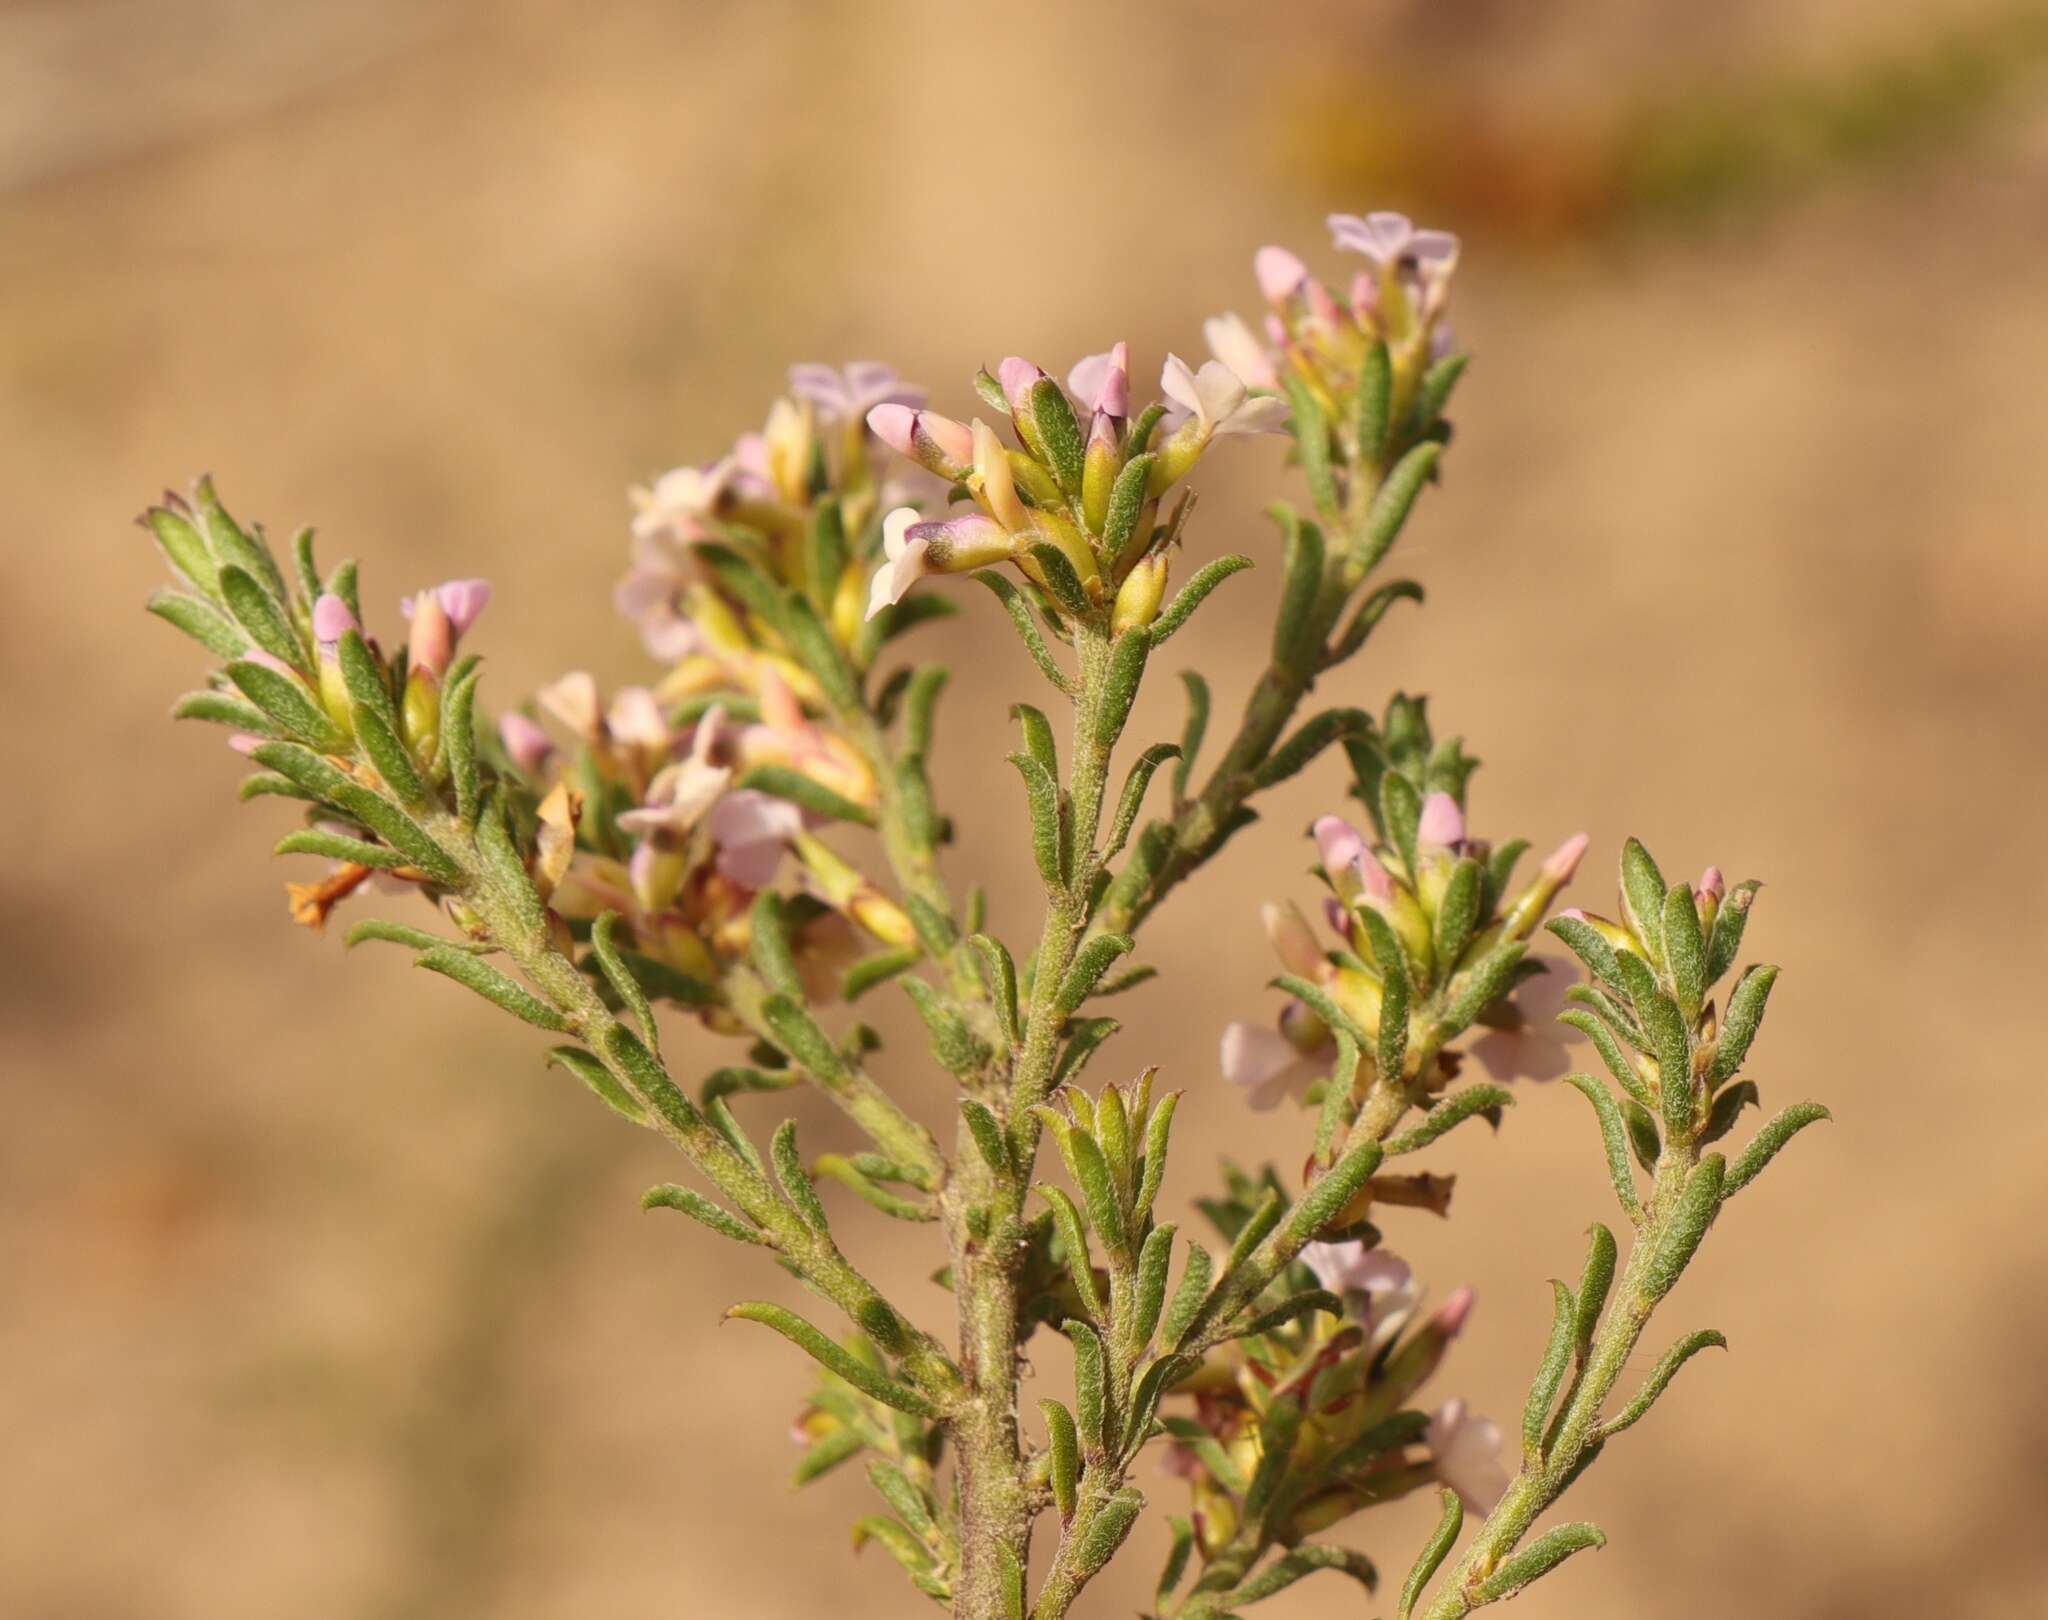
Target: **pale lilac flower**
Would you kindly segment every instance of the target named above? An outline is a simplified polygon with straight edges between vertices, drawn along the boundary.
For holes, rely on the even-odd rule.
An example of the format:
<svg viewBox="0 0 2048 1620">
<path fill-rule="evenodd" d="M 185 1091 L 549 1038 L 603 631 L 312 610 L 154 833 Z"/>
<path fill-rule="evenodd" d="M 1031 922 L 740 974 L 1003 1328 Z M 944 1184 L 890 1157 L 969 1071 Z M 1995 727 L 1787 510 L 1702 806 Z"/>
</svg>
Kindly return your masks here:
<svg viewBox="0 0 2048 1620">
<path fill-rule="evenodd" d="M 884 522 L 884 563 L 873 576 L 866 618 L 871 620 L 889 606 L 901 601 L 913 583 L 928 571 L 926 560 L 931 540 L 928 534 L 911 535 L 913 530 L 926 528 L 913 508 L 903 507 L 890 512 Z"/>
<path fill-rule="evenodd" d="M 915 408 L 924 404 L 925 390 L 904 380 L 886 363 L 871 361 L 851 361 L 841 370 L 817 362 L 792 365 L 787 373 L 792 395 L 815 406 L 820 416 L 829 421 L 844 421 L 868 417 L 877 406 L 892 405 Z"/>
<path fill-rule="evenodd" d="M 1455 1398 L 1444 1403 L 1431 1418 L 1426 1436 L 1437 1478 L 1457 1493 L 1469 1512 L 1489 1513 L 1508 1487 L 1508 1477 L 1499 1460 L 1503 1432 L 1494 1421 L 1470 1413 L 1464 1400 Z"/>
<path fill-rule="evenodd" d="M 1542 952 L 1531 957 L 1547 970 L 1528 978 L 1517 985 L 1508 1004 L 1516 1022 L 1510 1029 L 1487 1029 L 1467 1050 L 1495 1080 L 1554 1081 L 1572 1071 L 1570 1045 L 1578 1036 L 1572 1026 L 1557 1023 L 1557 1016 L 1567 1006 L 1566 993 L 1572 982 L 1572 969 L 1562 957 Z"/>
<path fill-rule="evenodd" d="M 663 842 L 672 842 L 690 830 L 704 817 L 731 783 L 731 769 L 713 763 L 712 756 L 723 727 L 723 711 L 714 707 L 699 720 L 688 756 L 664 767 L 650 780 L 643 805 L 618 814 L 617 825 L 628 832 L 657 836 L 666 835 Z"/>
<path fill-rule="evenodd" d="M 1275 245 L 1265 245 L 1258 250 L 1253 261 L 1255 278 L 1264 297 L 1275 306 L 1282 306 L 1309 280 L 1305 263 L 1288 249 Z"/>
<path fill-rule="evenodd" d="M 1067 381 L 1068 391 L 1090 411 L 1121 419 L 1129 415 L 1128 345 L 1120 341 L 1107 351 L 1086 356 L 1071 368 Z"/>
<path fill-rule="evenodd" d="M 1456 801 L 1450 794 L 1438 791 L 1430 794 L 1424 799 L 1416 834 L 1418 846 L 1445 851 L 1455 856 L 1462 852 L 1466 834 L 1464 817 Z"/>
<path fill-rule="evenodd" d="M 685 544 L 712 537 L 711 520 L 718 505 L 740 469 L 734 456 L 728 455 L 705 466 L 682 466 L 661 474 L 650 486 L 635 486 L 628 494 L 635 510 L 630 531 L 638 539 L 666 538 Z"/>
<path fill-rule="evenodd" d="M 1408 1289 L 1413 1277 L 1408 1264 L 1390 1251 L 1368 1248 L 1360 1241 L 1339 1242 L 1313 1242 L 1304 1246 L 1298 1258 L 1314 1273 L 1322 1286 L 1334 1293 L 1376 1294 Z"/>
<path fill-rule="evenodd" d="M 316 640 L 323 650 L 333 647 L 351 630 L 359 630 L 360 626 L 354 614 L 340 597 L 331 593 L 323 593 L 317 598 L 312 611 L 312 626 Z"/>
<path fill-rule="evenodd" d="M 1243 433 L 1277 433 L 1285 431 L 1288 415 L 1287 401 L 1271 395 L 1248 396 L 1245 386 L 1228 366 L 1217 360 L 1206 361 L 1196 372 L 1177 356 L 1170 354 L 1162 370 L 1161 389 L 1184 413 L 1181 419 L 1198 423 L 1202 437 Z"/>
<path fill-rule="evenodd" d="M 458 639 L 472 627 L 490 601 L 491 585 L 481 577 L 446 581 L 431 588 L 431 593 L 448 619 L 452 635 Z M 422 597 L 417 595 L 400 598 L 400 613 L 409 619 L 415 615 Z"/>
<path fill-rule="evenodd" d="M 1272 356 L 1244 320 L 1233 312 L 1207 319 L 1204 323 L 1204 337 L 1214 357 L 1229 369 L 1247 389 L 1272 389 L 1278 386 L 1278 373 Z"/>
<path fill-rule="evenodd" d="M 605 714 L 605 731 L 614 743 L 631 749 L 649 759 L 659 759 L 668 755 L 672 742 L 671 730 L 658 701 L 650 690 L 643 686 L 629 685 L 617 690 Z"/>
<path fill-rule="evenodd" d="M 716 868 L 733 882 L 751 890 L 765 889 L 773 882 L 784 851 L 793 837 L 805 829 L 802 811 L 789 802 L 752 789 L 743 789 L 724 794 L 709 811 L 708 828 L 717 851 Z"/>
<path fill-rule="evenodd" d="M 1324 870 L 1333 877 L 1354 868 L 1367 849 L 1365 841 L 1357 828 L 1342 818 L 1334 815 L 1326 815 L 1314 822 L 1311 829 Z"/>
<path fill-rule="evenodd" d="M 553 753 L 553 745 L 541 727 L 525 714 L 512 710 L 500 715 L 499 734 L 507 753 L 523 774 L 532 775 L 540 771 Z"/>
<path fill-rule="evenodd" d="M 1236 1021 L 1226 1026 L 1220 1041 L 1219 1064 L 1223 1079 L 1243 1090 L 1251 1107 L 1260 1112 L 1273 1109 L 1286 1097 L 1302 1093 L 1321 1065 L 1305 1056 L 1281 1033 L 1252 1023 Z"/>
<path fill-rule="evenodd" d="M 1460 241 L 1453 233 L 1430 229 L 1416 229 L 1408 217 L 1395 211 L 1376 211 L 1364 216 L 1331 214 L 1326 221 L 1338 249 L 1358 252 L 1384 268 L 1388 265 L 1413 264 L 1426 267 L 1456 263 Z"/>
</svg>

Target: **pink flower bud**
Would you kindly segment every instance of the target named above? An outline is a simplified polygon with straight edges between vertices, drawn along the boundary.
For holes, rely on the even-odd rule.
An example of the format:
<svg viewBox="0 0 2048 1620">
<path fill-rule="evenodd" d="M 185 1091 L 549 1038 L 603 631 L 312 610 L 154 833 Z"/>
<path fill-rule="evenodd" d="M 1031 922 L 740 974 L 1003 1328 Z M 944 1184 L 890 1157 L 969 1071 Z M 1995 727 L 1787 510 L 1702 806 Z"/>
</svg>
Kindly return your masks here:
<svg viewBox="0 0 2048 1620">
<path fill-rule="evenodd" d="M 1269 940 L 1277 956 L 1289 972 L 1312 980 L 1321 976 L 1327 965 L 1312 929 L 1295 905 L 1267 903 L 1261 907 L 1261 917 Z"/>
<path fill-rule="evenodd" d="M 270 739 L 251 733 L 238 731 L 230 734 L 227 739 L 228 746 L 239 754 L 250 755 Z"/>
<path fill-rule="evenodd" d="M 1465 824 L 1463 815 L 1453 796 L 1443 792 L 1433 792 L 1427 796 L 1423 804 L 1417 829 L 1417 839 L 1420 844 L 1455 850 L 1465 841 Z"/>
<path fill-rule="evenodd" d="M 1355 870 L 1366 896 L 1375 902 L 1391 902 L 1395 897 L 1393 880 L 1370 851 L 1362 851 L 1355 862 Z"/>
<path fill-rule="evenodd" d="M 351 630 L 359 630 L 360 626 L 355 616 L 340 597 L 331 593 L 322 593 L 315 602 L 312 612 L 312 624 L 316 640 L 324 647 L 332 646 Z"/>
<path fill-rule="evenodd" d="M 1724 876 L 1718 866 L 1708 866 L 1695 886 L 1696 895 L 1701 899 L 1711 899 L 1717 903 L 1725 896 L 1726 888 Z"/>
<path fill-rule="evenodd" d="M 908 456 L 913 454 L 914 434 L 919 413 L 908 405 L 889 403 L 872 407 L 866 418 L 869 429 L 884 443 L 900 454 Z"/>
<path fill-rule="evenodd" d="M 444 673 L 452 657 L 454 641 L 453 625 L 435 590 L 427 590 L 411 599 L 408 648 L 412 669 L 436 676 Z"/>
<path fill-rule="evenodd" d="M 1544 862 L 1541 869 L 1543 876 L 1557 886 L 1569 882 L 1575 873 L 1589 845 L 1589 836 L 1583 832 L 1568 839 L 1555 850 Z"/>
<path fill-rule="evenodd" d="M 449 619 L 454 634 L 458 639 L 473 626 L 491 599 L 491 586 L 487 580 L 480 578 L 465 578 L 446 582 L 438 586 L 435 593 Z"/>
<path fill-rule="evenodd" d="M 1021 357 L 1011 356 L 1000 361 L 997 374 L 1004 393 L 1014 413 L 1021 413 L 1028 408 L 1030 395 L 1035 384 L 1047 374 L 1035 364 Z"/>
<path fill-rule="evenodd" d="M 523 773 L 531 775 L 542 769 L 553 751 L 553 745 L 541 727 L 527 716 L 516 711 L 507 711 L 499 719 L 500 738 L 508 754 Z"/>
<path fill-rule="evenodd" d="M 1093 411 L 1103 412 L 1120 420 L 1129 415 L 1128 345 L 1120 340 L 1108 351 L 1084 357 L 1071 368 L 1067 381 L 1069 391 L 1082 406 Z"/>
<path fill-rule="evenodd" d="M 1340 817 L 1330 815 L 1318 819 L 1310 829 L 1318 847 L 1320 860 L 1325 871 L 1333 876 L 1352 867 L 1365 851 L 1365 843 L 1357 829 Z"/>
<path fill-rule="evenodd" d="M 1307 277 L 1306 267 L 1302 260 L 1287 249 L 1274 245 L 1260 247 L 1254 258 L 1254 273 L 1262 294 L 1270 303 L 1281 305 L 1300 288 Z"/>
<path fill-rule="evenodd" d="M 1456 1338 L 1476 1305 L 1476 1292 L 1468 1286 L 1462 1286 L 1453 1291 L 1432 1316 L 1432 1324 L 1447 1338 Z"/>
</svg>

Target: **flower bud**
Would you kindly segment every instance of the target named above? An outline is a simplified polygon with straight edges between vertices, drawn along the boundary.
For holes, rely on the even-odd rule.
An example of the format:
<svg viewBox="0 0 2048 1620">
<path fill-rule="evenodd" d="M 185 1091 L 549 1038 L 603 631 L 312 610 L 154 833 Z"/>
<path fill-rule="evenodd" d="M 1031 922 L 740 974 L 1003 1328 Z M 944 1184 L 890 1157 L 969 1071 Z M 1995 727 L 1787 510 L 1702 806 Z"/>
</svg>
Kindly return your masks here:
<svg viewBox="0 0 2048 1620">
<path fill-rule="evenodd" d="M 1159 612 L 1168 579 L 1168 558 L 1161 550 L 1144 557 L 1134 566 L 1116 594 L 1112 618 L 1112 632 L 1119 635 L 1131 628 L 1151 624 Z"/>
<path fill-rule="evenodd" d="M 1506 909 L 1500 922 L 1501 938 L 1522 939 L 1532 935 L 1552 900 L 1574 875 L 1589 844 L 1588 835 L 1580 833 L 1567 840 L 1542 863 L 1536 878 Z"/>
<path fill-rule="evenodd" d="M 977 492 L 990 515 L 1005 529 L 1015 534 L 1029 527 L 1030 515 L 1016 491 L 1014 478 L 1007 452 L 994 432 L 985 422 L 978 419 L 972 424 L 974 481 L 978 486 Z"/>
<path fill-rule="evenodd" d="M 1290 902 L 1284 904 L 1266 903 L 1261 908 L 1262 923 L 1276 955 L 1289 972 L 1314 981 L 1323 976 L 1328 966 L 1314 932 L 1297 907 Z"/>
<path fill-rule="evenodd" d="M 453 653 L 454 631 L 450 617 L 443 607 L 437 591 L 425 590 L 412 599 L 408 647 L 410 670 L 438 678 L 447 668 Z"/>
<path fill-rule="evenodd" d="M 1287 249 L 1274 245 L 1260 247 L 1254 257 L 1254 274 L 1263 296 L 1278 309 L 1282 309 L 1308 278 L 1306 266 L 1300 258 Z"/>
<path fill-rule="evenodd" d="M 522 773 L 531 776 L 541 771 L 553 753 L 553 745 L 541 727 L 529 717 L 515 710 L 506 712 L 499 718 L 499 731 L 502 744 L 515 765 Z"/>
<path fill-rule="evenodd" d="M 1105 524 L 1114 483 L 1123 465 L 1120 443 L 1114 420 L 1107 412 L 1098 409 L 1092 418 L 1084 456 L 1082 492 L 1083 515 L 1091 529 L 1100 535 Z"/>
<path fill-rule="evenodd" d="M 885 444 L 942 477 L 953 481 L 964 477 L 974 459 L 974 440 L 969 426 L 932 411 L 915 409 L 897 402 L 875 406 L 867 415 L 868 426 Z"/>
<path fill-rule="evenodd" d="M 312 612 L 312 625 L 315 638 L 324 652 L 340 641 L 348 631 L 361 629 L 357 619 L 342 598 L 331 593 L 322 593 L 315 602 Z"/>
</svg>

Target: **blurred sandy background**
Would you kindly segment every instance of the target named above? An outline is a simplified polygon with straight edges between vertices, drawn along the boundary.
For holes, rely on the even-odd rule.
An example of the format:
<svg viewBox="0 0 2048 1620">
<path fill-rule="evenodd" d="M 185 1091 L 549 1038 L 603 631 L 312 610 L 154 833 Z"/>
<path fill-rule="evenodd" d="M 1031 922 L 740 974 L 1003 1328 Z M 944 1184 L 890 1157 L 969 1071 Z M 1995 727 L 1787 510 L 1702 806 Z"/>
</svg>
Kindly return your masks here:
<svg viewBox="0 0 2048 1620">
<path fill-rule="evenodd" d="M 0 598 L 9 754 L 0 981 L 0 1615 L 27 1620 L 918 1614 L 893 1565 L 840 1551 L 866 1486 L 850 1476 L 795 1497 L 782 1430 L 810 1376 L 793 1351 L 717 1311 L 783 1280 L 634 1198 L 674 1164 L 538 1062 L 538 1043 L 401 962 L 294 932 L 264 850 L 285 814 L 237 807 L 218 735 L 161 718 L 200 657 L 139 609 L 159 564 L 129 519 L 161 486 L 212 469 L 237 511 L 361 557 L 375 603 L 447 573 L 489 572 L 500 592 L 481 633 L 499 702 L 576 663 L 625 679 L 643 666 L 608 611 L 629 484 L 754 425 L 787 360 L 883 355 L 963 410 L 973 364 L 1021 351 L 1055 367 L 1114 338 L 1194 353 L 1205 312 L 1253 305 L 1248 256 L 1265 239 L 1323 253 L 1321 213 L 1398 202 L 1468 235 L 1457 322 L 1475 355 L 1449 469 L 1398 558 L 1431 591 L 1329 695 L 1376 706 L 1396 682 L 1423 689 L 1481 757 L 1479 830 L 1597 839 L 1581 900 L 1601 906 L 1619 836 L 1638 830 L 1669 865 L 1768 880 L 1750 942 L 1787 969 L 1756 1065 L 1769 1104 L 1818 1094 L 1839 1111 L 1734 1206 L 1657 1332 L 1718 1324 L 1731 1338 L 1574 1495 L 1613 1541 L 1523 1602 L 1540 1617 L 2040 1615 L 2048 1588 L 2041 962 L 2048 625 L 2048 114 L 2042 13 L 1987 0 L 1116 6 L 493 4 L 485 0 L 14 0 L 0 4 Z M 1436 1289 L 1475 1282 L 1483 1303 L 1443 1385 L 1510 1415 L 1587 1222 L 1609 1204 L 1584 1103 L 1533 1089 L 1500 1138 L 1456 1138 L 1457 1219 L 1389 1223 Z M 1116 1068 L 1157 1060 L 1191 1098 L 1171 1194 L 1191 1198 L 1216 1151 L 1292 1156 L 1298 1135 L 1217 1095 L 1212 1043 L 1227 1016 L 1268 1011 L 1255 902 L 1303 888 L 1294 830 L 1337 793 L 1330 768 L 1289 792 L 1149 941 L 1166 980 L 1131 999 Z M 1017 839 L 1021 812 L 989 715 L 1035 679 L 977 598 L 945 709 L 941 788 L 969 840 Z M 1196 550 L 1272 549 L 1257 511 L 1279 472 L 1269 445 L 1205 469 Z M 1182 651 L 1240 692 L 1260 653 L 1214 609 Z M 1131 1613 L 1157 1570 L 1151 1536 L 1092 1595 L 1091 1615 Z M 1310 1582 L 1260 1615 L 1375 1613 L 1346 1584 Z M 1399 1581 L 1424 1510 L 1370 1520 L 1369 1548 Z M 935 1114 L 945 1091 L 903 1045 L 903 1083 Z M 1000 882 L 995 921 L 1023 938 L 1025 896 Z M 943 1317 L 909 1260 L 886 1273 Z M 1134 736 L 1175 725 L 1163 693 Z"/>
</svg>

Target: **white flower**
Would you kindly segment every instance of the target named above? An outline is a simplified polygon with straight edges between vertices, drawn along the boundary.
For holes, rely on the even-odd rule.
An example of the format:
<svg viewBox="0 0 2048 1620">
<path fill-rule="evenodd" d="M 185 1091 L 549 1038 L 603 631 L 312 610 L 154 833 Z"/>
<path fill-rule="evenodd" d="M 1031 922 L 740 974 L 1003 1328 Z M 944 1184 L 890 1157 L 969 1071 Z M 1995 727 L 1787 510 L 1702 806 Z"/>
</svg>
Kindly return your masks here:
<svg viewBox="0 0 2048 1620">
<path fill-rule="evenodd" d="M 929 571 L 926 560 L 930 541 L 929 535 L 911 536 L 912 527 L 921 527 L 916 509 L 901 507 L 890 512 L 884 520 L 884 562 L 873 577 L 866 617 L 872 619 L 887 607 L 901 601 L 913 583 Z"/>
<path fill-rule="evenodd" d="M 1233 312 L 1206 319 L 1203 330 L 1205 339 L 1214 357 L 1228 368 L 1246 388 L 1273 388 L 1277 386 L 1277 371 L 1270 353 L 1245 321 Z"/>
<path fill-rule="evenodd" d="M 1459 251 L 1459 239 L 1452 233 L 1431 229 L 1416 229 L 1408 217 L 1396 211 L 1376 211 L 1364 216 L 1333 214 L 1326 219 L 1337 248 L 1358 252 L 1380 266 L 1408 261 L 1426 269 L 1455 264 Z"/>
<path fill-rule="evenodd" d="M 643 834 L 666 834 L 677 837 L 688 832 L 704 817 L 731 783 L 732 771 L 711 761 L 724 724 L 723 710 L 714 707 L 699 720 L 688 757 L 660 769 L 649 783 L 644 803 L 617 816 L 617 825 L 625 831 Z"/>
<path fill-rule="evenodd" d="M 682 466 L 663 473 L 649 486 L 635 486 L 629 493 L 635 511 L 631 526 L 634 536 L 641 539 L 668 538 L 685 543 L 710 537 L 708 521 L 739 469 L 736 458 L 729 455 L 704 467 Z"/>
<path fill-rule="evenodd" d="M 1322 1065 L 1304 1055 L 1279 1032 L 1249 1022 L 1235 1021 L 1226 1026 L 1220 1042 L 1219 1063 L 1223 1078 L 1244 1091 L 1251 1107 L 1262 1112 L 1276 1107 L 1285 1097 L 1302 1092 Z"/>
<path fill-rule="evenodd" d="M 1462 1398 L 1446 1401 L 1429 1420 L 1427 1439 L 1437 1477 L 1458 1494 L 1469 1512 L 1489 1513 L 1508 1487 L 1508 1477 L 1498 1458 L 1503 1434 L 1497 1423 L 1469 1412 Z"/>
<path fill-rule="evenodd" d="M 1250 396 L 1236 374 L 1220 360 L 1207 361 L 1195 372 L 1177 356 L 1169 354 L 1161 374 L 1161 388 L 1171 400 L 1200 424 L 1204 437 L 1237 433 L 1284 432 L 1288 415 L 1287 401 L 1271 395 Z"/>
<path fill-rule="evenodd" d="M 1312 1242 L 1302 1248 L 1299 1258 L 1316 1276 L 1324 1287 L 1335 1293 L 1353 1293 L 1374 1296 L 1409 1293 L 1413 1278 L 1408 1264 L 1390 1251 L 1368 1248 L 1360 1241 L 1338 1243 Z"/>
</svg>

